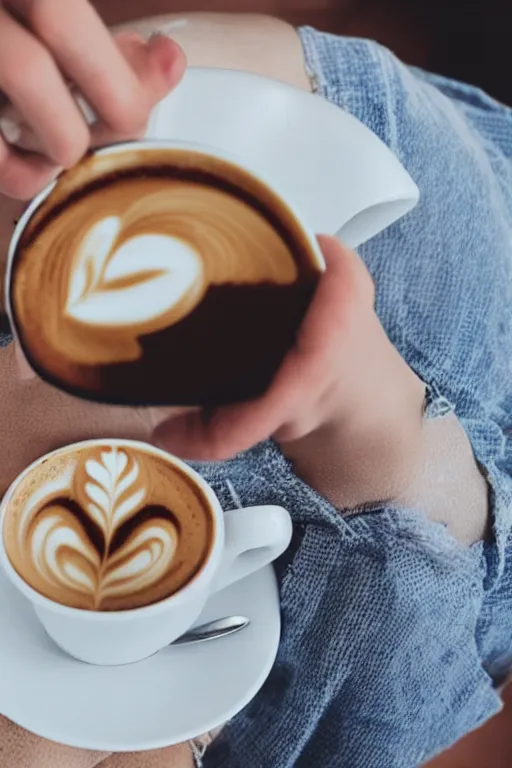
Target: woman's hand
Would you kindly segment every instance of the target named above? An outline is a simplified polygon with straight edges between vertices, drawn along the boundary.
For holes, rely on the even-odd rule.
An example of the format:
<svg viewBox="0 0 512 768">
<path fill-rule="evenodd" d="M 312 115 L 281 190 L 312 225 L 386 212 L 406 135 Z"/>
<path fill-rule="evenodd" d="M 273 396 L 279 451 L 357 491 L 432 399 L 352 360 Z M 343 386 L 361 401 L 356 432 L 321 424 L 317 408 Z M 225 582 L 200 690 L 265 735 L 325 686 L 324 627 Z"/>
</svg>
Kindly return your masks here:
<svg viewBox="0 0 512 768">
<path fill-rule="evenodd" d="M 420 452 L 423 417 L 424 385 L 404 361 L 388 339 L 374 310 L 374 289 L 371 277 L 359 257 L 332 238 L 320 237 L 327 266 L 296 342 L 266 394 L 253 402 L 220 408 L 212 412 L 191 412 L 164 422 L 155 430 L 154 439 L 168 450 L 186 458 L 204 460 L 224 460 L 272 435 L 295 464 L 300 474 L 318 490 L 341 506 L 353 506 L 399 495 L 415 470 Z"/>
<path fill-rule="evenodd" d="M 266 394 L 256 401 L 219 409 L 211 414 L 198 411 L 179 414 L 176 409 L 108 407 L 76 399 L 37 379 L 25 365 L 16 364 L 15 346 L 0 350 L 0 400 L 2 404 L 2 439 L 0 443 L 0 495 L 19 472 L 43 453 L 78 440 L 106 437 L 123 437 L 156 442 L 184 458 L 225 459 L 273 435 L 300 475 L 307 483 L 338 507 L 352 509 L 386 500 L 422 510 L 431 519 L 441 523 L 463 543 L 470 544 L 486 535 L 488 486 L 478 467 L 467 436 L 454 414 L 431 420 L 423 420 L 424 385 L 404 361 L 388 339 L 373 309 L 373 281 L 358 256 L 331 238 L 319 238 L 328 265 L 296 342 Z"/>
<path fill-rule="evenodd" d="M 200 459 L 225 459 L 273 435 L 301 478 L 338 508 L 354 510 L 391 503 L 419 510 L 430 519 L 441 524 L 463 544 L 469 545 L 486 535 L 489 490 L 474 458 L 469 440 L 455 414 L 426 421 L 423 416 L 425 388 L 388 339 L 374 310 L 374 289 L 372 279 L 359 257 L 332 238 L 320 237 L 327 267 L 292 351 L 288 355 L 267 393 L 257 401 L 219 409 L 212 413 L 187 413 L 158 426 L 152 438 L 179 456 Z"/>
<path fill-rule="evenodd" d="M 135 33 L 122 33 L 113 39 L 88 0 L 5 0 L 0 5 L 0 192 L 17 199 L 29 199 L 39 192 L 60 168 L 73 166 L 90 146 L 142 135 L 152 108 L 179 82 L 185 67 L 185 57 L 178 45 L 163 35 L 156 35 L 148 42 Z M 77 91 L 97 115 L 97 122 L 89 126 L 75 99 Z M 19 152 L 19 146 L 29 151 Z"/>
</svg>

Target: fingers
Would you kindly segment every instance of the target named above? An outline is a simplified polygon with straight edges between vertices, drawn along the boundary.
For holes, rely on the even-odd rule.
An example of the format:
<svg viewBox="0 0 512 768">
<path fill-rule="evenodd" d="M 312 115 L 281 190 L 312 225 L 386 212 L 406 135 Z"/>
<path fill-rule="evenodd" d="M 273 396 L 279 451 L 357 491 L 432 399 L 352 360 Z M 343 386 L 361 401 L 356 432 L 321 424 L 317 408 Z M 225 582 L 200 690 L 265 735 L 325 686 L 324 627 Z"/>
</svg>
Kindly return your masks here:
<svg viewBox="0 0 512 768">
<path fill-rule="evenodd" d="M 139 112 L 143 115 L 143 119 L 137 130 L 128 132 L 118 129 L 123 126 L 113 127 L 100 119 L 91 127 L 91 146 L 98 146 L 128 138 L 142 137 L 152 109 L 181 79 L 186 67 L 186 58 L 181 48 L 171 40 L 163 35 L 154 35 L 147 43 L 135 33 L 121 33 L 115 37 L 119 49 L 138 77 L 142 90 L 143 98 L 139 104 Z"/>
<path fill-rule="evenodd" d="M 17 200 L 28 200 L 32 198 L 52 180 L 58 172 L 60 168 L 39 155 L 24 155 L 11 148 L 0 136 L 0 193 Z"/>
<path fill-rule="evenodd" d="M 180 47 L 164 36 L 156 36 L 148 43 L 134 33 L 124 33 L 115 41 L 87 0 L 7 0 L 0 7 L 0 92 L 4 92 L 15 109 L 9 116 L 2 111 L 4 136 L 1 140 L 0 192 L 26 199 L 39 191 L 47 180 L 48 165 L 42 167 L 40 158 L 17 155 L 7 146 L 7 142 L 44 155 L 54 166 L 67 167 L 74 165 L 91 145 L 138 137 L 143 133 L 152 108 L 181 78 L 186 63 Z M 80 93 L 98 118 L 92 133 L 76 100 L 75 93 Z"/>
<path fill-rule="evenodd" d="M 92 6 L 83 0 L 26 0 L 9 0 L 10 4 L 21 13 L 37 36 L 51 52 L 60 68 L 86 98 L 102 122 L 118 134 L 135 136 L 145 127 L 150 110 L 177 82 L 182 73 L 184 57 L 180 47 L 164 36 L 158 36 L 148 44 L 137 34 L 128 32 L 119 34 L 116 43 Z"/>
<path fill-rule="evenodd" d="M 353 308 L 366 303 L 367 311 L 371 311 L 373 296 L 372 281 L 363 264 L 355 254 L 332 238 L 319 238 L 326 260 L 326 268 L 298 336 L 296 345 L 287 356 L 269 389 L 262 397 L 254 401 L 221 408 L 209 413 L 204 411 L 191 413 L 164 422 L 154 431 L 154 440 L 170 451 L 188 459 L 205 460 L 225 460 L 279 432 L 286 439 L 294 439 L 311 431 L 322 421 L 331 393 L 339 384 L 341 363 L 343 359 L 345 339 L 352 333 Z"/>
<path fill-rule="evenodd" d="M 192 412 L 166 421 L 156 428 L 153 434 L 153 441 L 164 449 L 185 459 L 205 461 L 220 461 L 228 459 L 270 437 L 272 433 L 272 427 L 277 421 L 278 412 L 274 404 L 264 397 L 251 402 L 224 407 L 210 413 L 206 411 Z"/>
<path fill-rule="evenodd" d="M 186 59 L 182 50 L 169 39 L 162 35 L 154 35 L 147 44 L 138 35 L 131 33 L 121 33 L 116 38 L 116 43 L 123 55 L 137 74 L 142 85 L 145 97 L 152 108 L 169 90 L 169 81 L 173 84 L 178 83 L 185 71 Z M 40 138 L 20 116 L 19 112 L 10 105 L 1 108 L 0 130 L 10 144 L 26 151 L 44 154 L 45 150 Z M 128 134 L 116 131 L 100 120 L 88 102 L 73 88 L 72 94 L 89 126 L 90 136 L 88 140 L 90 146 L 95 147 L 138 137 L 132 132 Z M 140 128 L 138 135 L 144 134 L 144 128 Z"/>
<path fill-rule="evenodd" d="M 31 34 L 0 8 L 0 88 L 6 95 L 22 116 L 23 120 L 36 130 L 45 153 L 55 164 L 64 166 L 72 164 L 84 153 L 88 145 L 88 131 L 78 108 L 71 96 L 55 62 L 50 54 Z"/>
<path fill-rule="evenodd" d="M 91 5 L 83 0 L 28 0 L 9 0 L 10 7 L 20 14 L 38 38 L 52 54 L 57 65 L 84 95 L 104 122 L 115 131 L 124 134 L 138 134 L 147 116 L 144 92 L 137 76 L 113 41 L 112 37 Z"/>
<path fill-rule="evenodd" d="M 147 42 L 137 34 L 130 32 L 125 32 L 115 35 L 115 41 L 118 49 L 136 74 L 143 90 L 143 94 L 148 101 L 146 106 L 147 112 L 146 119 L 149 115 L 149 110 L 168 93 L 170 89 L 176 86 L 183 76 L 186 65 L 186 57 L 180 46 L 164 34 L 154 33 Z"/>
</svg>

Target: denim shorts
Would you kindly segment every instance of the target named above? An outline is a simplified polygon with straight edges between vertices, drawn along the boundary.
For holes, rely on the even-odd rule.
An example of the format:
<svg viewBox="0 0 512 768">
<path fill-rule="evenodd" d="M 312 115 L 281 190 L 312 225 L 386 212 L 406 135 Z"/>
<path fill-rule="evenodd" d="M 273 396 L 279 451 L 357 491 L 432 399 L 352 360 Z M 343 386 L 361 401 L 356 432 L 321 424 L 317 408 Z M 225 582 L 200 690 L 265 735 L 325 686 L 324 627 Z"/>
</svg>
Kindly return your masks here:
<svg viewBox="0 0 512 768">
<path fill-rule="evenodd" d="M 280 502 L 290 509 L 296 526 L 293 547 L 279 565 L 284 630 L 276 665 L 258 697 L 227 726 L 205 755 L 204 768 L 410 768 L 421 764 L 496 713 L 502 705 L 496 688 L 512 667 L 512 442 L 512 111 L 474 88 L 403 66 L 390 51 L 370 41 L 342 38 L 305 28 L 300 31 L 310 78 L 317 93 L 365 123 L 397 155 L 421 189 L 421 202 L 413 212 L 359 249 L 376 282 L 377 312 L 393 344 L 428 386 L 427 418 L 440 418 L 453 411 L 467 433 L 477 459 L 488 480 L 493 538 L 464 549 L 439 525 L 428 521 L 416 510 L 383 507 L 362 515 L 342 515 L 301 482 L 271 442 L 220 466 L 200 466 L 227 505 L 229 479 L 245 504 Z"/>
</svg>

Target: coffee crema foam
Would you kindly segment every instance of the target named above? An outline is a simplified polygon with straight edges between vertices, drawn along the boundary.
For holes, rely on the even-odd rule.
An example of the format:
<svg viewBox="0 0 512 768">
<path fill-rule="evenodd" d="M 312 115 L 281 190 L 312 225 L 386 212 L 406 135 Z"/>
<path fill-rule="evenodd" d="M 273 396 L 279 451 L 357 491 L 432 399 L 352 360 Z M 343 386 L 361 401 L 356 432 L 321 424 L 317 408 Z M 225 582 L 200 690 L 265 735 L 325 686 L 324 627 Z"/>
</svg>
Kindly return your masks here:
<svg viewBox="0 0 512 768">
<path fill-rule="evenodd" d="M 157 455 L 134 448 L 102 445 L 64 451 L 36 466 L 21 482 L 9 504 L 4 518 L 3 533 L 7 555 L 19 575 L 38 592 L 54 601 L 70 607 L 98 611 L 113 611 L 137 608 L 157 602 L 173 594 L 189 583 L 205 564 L 210 552 L 214 536 L 214 520 L 209 504 L 198 487 L 186 474 Z"/>
<path fill-rule="evenodd" d="M 226 396 L 206 393 L 197 401 L 198 382 L 176 382 L 185 373 L 184 354 L 197 356 L 215 333 L 235 349 L 229 350 L 235 357 L 242 342 L 254 346 L 257 322 L 269 348 L 268 363 L 256 360 L 238 387 L 246 390 L 259 364 L 264 380 L 293 342 L 293 336 L 315 288 L 321 267 L 294 217 L 275 195 L 250 175 L 223 161 L 184 150 L 131 151 L 94 156 L 64 176 L 26 227 L 15 254 L 11 284 L 11 304 L 18 333 L 26 355 L 38 373 L 73 392 L 113 402 L 192 404 L 243 398 L 247 392 Z M 244 372 L 239 359 L 239 372 L 225 371 L 226 382 Z M 136 367 L 143 363 L 148 376 L 145 383 Z M 195 360 L 190 379 L 202 375 Z M 275 339 L 268 339 L 266 320 Z M 177 348 L 181 348 L 181 360 L 174 357 Z"/>
</svg>

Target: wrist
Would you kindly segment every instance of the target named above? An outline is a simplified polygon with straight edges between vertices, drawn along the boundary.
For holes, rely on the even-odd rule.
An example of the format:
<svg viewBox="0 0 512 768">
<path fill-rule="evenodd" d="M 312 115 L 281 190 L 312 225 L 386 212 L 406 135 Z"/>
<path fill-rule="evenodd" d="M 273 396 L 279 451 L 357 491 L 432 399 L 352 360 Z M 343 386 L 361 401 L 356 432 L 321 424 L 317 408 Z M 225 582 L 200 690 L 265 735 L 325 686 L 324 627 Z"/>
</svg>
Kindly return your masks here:
<svg viewBox="0 0 512 768">
<path fill-rule="evenodd" d="M 378 373 L 363 381 L 348 406 L 342 381 L 338 392 L 333 392 L 326 407 L 324 420 L 311 432 L 297 440 L 287 442 L 278 441 L 285 456 L 291 460 L 298 475 L 337 507 L 349 509 L 385 501 L 391 503 L 396 502 L 408 495 L 408 489 L 416 484 L 424 453 L 423 415 L 425 391 L 424 385 L 389 343 L 392 353 L 384 366 L 373 368 Z"/>
</svg>

